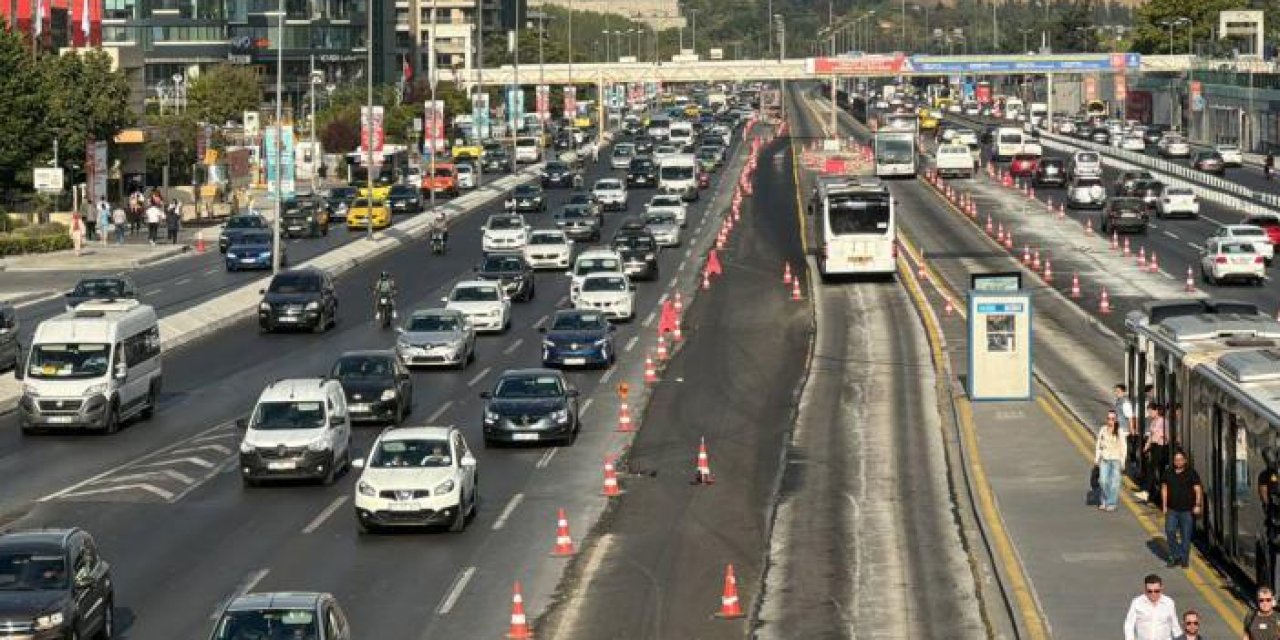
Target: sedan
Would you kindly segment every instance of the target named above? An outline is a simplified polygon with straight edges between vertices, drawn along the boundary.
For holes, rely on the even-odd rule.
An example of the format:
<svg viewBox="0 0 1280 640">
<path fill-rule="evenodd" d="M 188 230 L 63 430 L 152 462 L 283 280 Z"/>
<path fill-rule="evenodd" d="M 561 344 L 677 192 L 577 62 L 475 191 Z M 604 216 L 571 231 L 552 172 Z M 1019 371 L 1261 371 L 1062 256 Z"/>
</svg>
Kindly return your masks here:
<svg viewBox="0 0 1280 640">
<path fill-rule="evenodd" d="M 547 162 L 540 176 L 541 185 L 545 188 L 556 187 L 569 188 L 573 186 L 576 174 L 572 168 L 566 163 L 559 161 Z"/>
<path fill-rule="evenodd" d="M 493 253 L 486 256 L 481 264 L 475 268 L 477 279 L 500 282 L 504 292 L 511 299 L 526 303 L 535 297 L 535 282 L 533 270 L 521 253 Z"/>
<path fill-rule="evenodd" d="M 66 293 L 64 297 L 65 306 L 68 311 L 72 310 L 81 303 L 92 300 L 112 300 L 135 299 L 137 295 L 137 291 L 131 279 L 121 276 L 101 276 L 81 279 L 72 290 Z"/>
<path fill-rule="evenodd" d="M 383 422 L 399 425 L 411 410 L 413 389 L 410 374 L 393 351 L 352 351 L 341 355 L 330 370 L 330 377 L 339 381 L 346 396 L 348 411 L 352 422 L 360 421 Z"/>
<path fill-rule="evenodd" d="M 241 234 L 236 238 L 235 242 L 228 247 L 225 256 L 225 266 L 227 271 L 235 271 L 243 269 L 273 269 L 273 240 L 272 233 L 258 232 Z M 280 246 L 281 254 L 281 266 L 288 266 L 286 247 L 282 242 Z"/>
<path fill-rule="evenodd" d="M 1034 176 L 1040 160 L 1039 156 L 1027 154 L 1018 154 L 1013 157 L 1010 166 L 1010 173 L 1016 177 L 1025 177 Z"/>
<path fill-rule="evenodd" d="M 515 188 L 506 202 L 506 209 L 518 212 L 546 212 L 546 204 L 542 189 L 534 185 L 520 185 Z"/>
<path fill-rule="evenodd" d="M 1033 178 L 1033 184 L 1038 187 L 1063 187 L 1066 183 L 1066 166 L 1064 160 L 1057 158 L 1044 158 L 1039 163 Z"/>
<path fill-rule="evenodd" d="M 1226 165 L 1222 156 L 1217 151 L 1197 151 L 1192 157 L 1191 162 L 1191 166 L 1197 170 L 1206 173 L 1220 175 L 1224 173 Z"/>
<path fill-rule="evenodd" d="M 673 213 L 662 211 L 657 211 L 650 213 L 646 213 L 644 217 L 645 228 L 650 232 L 659 246 L 667 248 L 680 246 L 681 240 L 679 223 Z"/>
<path fill-rule="evenodd" d="M 1148 225 L 1148 205 L 1139 198 L 1127 197 L 1114 197 L 1106 201 L 1104 210 L 1100 216 L 1099 229 L 1104 233 L 1109 234 L 1115 231 L 1119 231 L 1145 233 Z"/>
<path fill-rule="evenodd" d="M 458 310 L 442 309 L 428 309 L 413 312 L 402 326 L 397 331 L 396 352 L 404 366 L 453 366 L 463 370 L 475 357 L 476 332 L 464 313 Z"/>
<path fill-rule="evenodd" d="M 392 185 L 389 192 L 388 201 L 393 213 L 418 213 L 422 211 L 423 205 L 421 191 L 409 185 L 402 184 Z"/>
<path fill-rule="evenodd" d="M 618 143 L 613 148 L 610 159 L 610 166 L 614 169 L 627 169 L 630 164 L 631 158 L 636 155 L 635 145 L 632 143 Z"/>
<path fill-rule="evenodd" d="M 459 311 L 465 315 L 472 326 L 478 331 L 503 333 L 511 326 L 511 301 L 503 292 L 500 286 L 492 282 L 477 280 L 461 282 L 455 285 L 450 294 L 441 300 L 446 303 L 446 308 Z"/>
<path fill-rule="evenodd" d="M 1159 149 L 1161 154 L 1167 157 L 1189 157 L 1191 152 L 1190 146 L 1186 139 L 1179 136 L 1166 136 L 1159 142 Z"/>
<path fill-rule="evenodd" d="M 1244 160 L 1242 151 L 1239 146 L 1231 144 L 1220 144 L 1215 146 L 1215 151 L 1221 156 L 1224 167 L 1238 167 L 1242 166 Z"/>
<path fill-rule="evenodd" d="M 601 229 L 598 217 L 591 214 L 588 208 L 583 205 L 567 205 L 554 218 L 556 226 L 569 238 L 576 241 L 580 240 L 584 241 L 599 240 L 601 236 Z"/>
<path fill-rule="evenodd" d="M 616 353 L 613 336 L 615 327 L 598 311 L 562 310 L 555 313 L 548 327 L 539 328 L 544 335 L 542 347 L 542 362 L 545 367 L 596 366 L 608 367 L 615 361 Z"/>
<path fill-rule="evenodd" d="M 1218 238 L 1236 239 L 1246 241 L 1254 245 L 1259 254 L 1263 256 L 1268 265 L 1272 262 L 1274 255 L 1274 246 L 1266 229 L 1252 224 L 1237 224 L 1233 225 L 1224 225 L 1218 228 L 1213 237 Z"/>
<path fill-rule="evenodd" d="M 1120 148 L 1124 150 L 1139 152 L 1145 151 L 1146 143 L 1141 135 L 1134 135 L 1130 134 L 1123 137 L 1120 144 Z"/>
<path fill-rule="evenodd" d="M 485 446 L 504 443 L 555 442 L 566 445 L 573 443 L 579 431 L 578 406 L 579 391 L 572 387 L 561 372 L 549 369 L 506 370 L 498 378 L 493 389 L 480 394 L 485 401 L 482 413 L 482 424 Z"/>
<path fill-rule="evenodd" d="M 1280 244 L 1280 215 L 1269 213 L 1259 213 L 1249 215 L 1241 221 L 1241 224 L 1260 227 L 1266 231 L 1269 240 L 1273 245 Z"/>
<path fill-rule="evenodd" d="M 240 235 L 257 231 L 268 230 L 270 227 L 265 217 L 255 214 L 239 214 L 229 218 L 225 224 L 219 238 L 219 248 L 221 252 L 225 253 L 228 247 L 236 241 Z"/>
<path fill-rule="evenodd" d="M 583 310 L 591 310 L 600 312 L 610 319 L 628 321 L 634 318 L 634 288 L 627 276 L 615 273 L 600 272 L 590 274 L 583 278 L 577 295 L 572 297 L 576 309 Z"/>
<path fill-rule="evenodd" d="M 597 181 L 593 187 L 592 192 L 593 197 L 605 210 L 626 211 L 628 204 L 628 192 L 625 184 L 620 180 L 612 178 L 605 178 Z"/>
<path fill-rule="evenodd" d="M 379 435 L 368 458 L 357 458 L 352 461 L 353 468 L 362 470 L 354 496 L 357 524 L 361 532 L 372 532 L 385 528 L 412 526 L 447 526 L 450 532 L 462 532 L 477 509 L 478 465 L 461 432 L 456 427 L 433 427 L 425 426 L 388 430 Z"/>
<path fill-rule="evenodd" d="M 1211 238 L 1206 244 L 1205 250 L 1201 254 L 1200 262 L 1202 278 L 1207 282 L 1216 285 L 1227 280 L 1237 280 L 1249 282 L 1259 286 L 1265 283 L 1266 262 L 1264 256 L 1259 253 L 1254 243 L 1241 240 L 1218 238 Z"/>
<path fill-rule="evenodd" d="M 490 216 L 482 228 L 482 251 L 486 253 L 498 251 L 521 251 L 527 242 L 529 227 L 522 216 L 518 214 L 498 214 Z"/>
<path fill-rule="evenodd" d="M 530 233 L 529 240 L 524 249 L 524 255 L 525 259 L 533 269 L 551 269 L 564 270 L 568 268 L 571 262 L 573 241 L 569 239 L 562 229 L 535 229 Z"/>
<path fill-rule="evenodd" d="M 1180 187 L 1170 186 L 1165 188 L 1156 204 L 1157 217 L 1164 218 L 1179 216 L 1184 216 L 1194 218 L 1199 216 L 1199 202 L 1194 190 L 1187 187 Z"/>
</svg>

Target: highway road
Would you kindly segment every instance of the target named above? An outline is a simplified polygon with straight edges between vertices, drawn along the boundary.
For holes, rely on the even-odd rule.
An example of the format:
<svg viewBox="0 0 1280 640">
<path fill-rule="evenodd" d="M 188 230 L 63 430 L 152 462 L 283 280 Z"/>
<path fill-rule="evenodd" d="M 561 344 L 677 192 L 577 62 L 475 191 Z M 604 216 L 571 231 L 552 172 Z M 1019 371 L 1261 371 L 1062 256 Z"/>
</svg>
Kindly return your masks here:
<svg viewBox="0 0 1280 640">
<path fill-rule="evenodd" d="M 266 382 L 283 377 L 319 375 L 345 350 L 391 347 L 394 333 L 373 327 L 368 290 L 379 271 L 391 271 L 399 281 L 401 310 L 435 306 L 454 281 L 467 277 L 480 258 L 480 224 L 502 206 L 496 203 L 455 223 L 447 256 L 429 256 L 419 245 L 396 250 L 346 272 L 337 282 L 341 304 L 337 329 L 324 334 L 263 335 L 248 321 L 167 355 L 165 389 L 157 417 L 109 437 L 76 435 L 21 437 L 13 415 L 0 417 L 0 477 L 7 478 L 0 506 L 7 528 L 77 525 L 95 534 L 115 573 L 121 637 L 137 640 L 202 637 L 219 603 L 244 590 L 327 590 L 338 595 L 360 637 L 406 638 L 497 637 L 506 626 L 512 579 L 525 578 L 530 610 L 545 605 L 559 578 L 560 564 L 545 559 L 554 537 L 555 508 L 575 496 L 597 496 L 601 457 L 613 444 L 613 406 L 601 407 L 618 377 L 638 371 L 637 356 L 649 339 L 647 310 L 654 308 L 680 264 L 692 262 L 688 247 L 663 252 L 661 280 L 638 285 L 638 321 L 619 326 L 618 341 L 625 351 L 614 369 L 569 374 L 582 391 L 584 432 L 575 447 L 484 450 L 479 453 L 482 480 L 480 514 L 465 534 L 357 535 L 350 502 L 354 479 L 349 473 L 332 487 L 286 485 L 250 490 L 242 489 L 233 458 L 239 438 L 232 421 L 247 412 Z M 476 362 L 463 372 L 416 372 L 412 424 L 457 424 L 473 444 L 479 444 L 480 393 L 504 369 L 538 364 L 541 340 L 536 330 L 567 298 L 567 282 L 562 273 L 541 273 L 534 301 L 515 305 L 514 327 L 502 337 L 481 337 Z M 709 196 L 690 209 L 689 233 L 710 233 L 714 225 L 700 226 Z M 533 215 L 534 226 L 546 226 L 568 191 L 550 191 L 549 213 Z M 379 427 L 356 427 L 355 447 L 366 451 Z M 216 255 L 175 263 L 198 273 L 216 262 Z M 629 212 L 639 212 L 649 190 L 633 192 Z M 346 239 L 342 231 L 313 244 L 316 251 Z M 610 213 L 605 236 L 615 229 L 623 215 Z M 209 279 L 236 282 L 241 273 Z M 169 305 L 189 303 L 174 293 Z M 587 183 L 604 173 L 592 167 Z"/>
</svg>

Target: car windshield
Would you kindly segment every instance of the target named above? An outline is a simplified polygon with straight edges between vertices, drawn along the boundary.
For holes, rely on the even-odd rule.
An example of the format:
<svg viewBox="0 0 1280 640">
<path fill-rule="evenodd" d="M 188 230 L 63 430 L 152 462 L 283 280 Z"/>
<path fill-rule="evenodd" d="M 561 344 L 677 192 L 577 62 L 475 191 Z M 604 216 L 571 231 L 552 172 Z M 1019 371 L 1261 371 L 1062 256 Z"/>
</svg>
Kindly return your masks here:
<svg viewBox="0 0 1280 640">
<path fill-rule="evenodd" d="M 532 235 L 530 239 L 530 244 L 535 245 L 561 245 L 566 244 L 566 240 L 563 234 L 559 233 L 537 232 Z"/>
<path fill-rule="evenodd" d="M 455 170 L 451 167 L 437 167 L 435 171 L 434 176 L 440 178 L 453 177 Z"/>
<path fill-rule="evenodd" d="M 486 272 L 495 271 L 520 271 L 522 268 L 522 262 L 520 258 L 515 256 L 509 256 L 491 255 L 486 258 L 482 266 L 481 270 Z"/>
<path fill-rule="evenodd" d="M 1075 182 L 1075 188 L 1091 188 L 1095 186 L 1102 186 L 1101 179 L 1095 178 L 1090 179 L 1080 179 Z"/>
<path fill-rule="evenodd" d="M 1264 229 L 1258 228 L 1245 228 L 1237 227 L 1232 230 L 1231 235 L 1237 237 L 1259 237 L 1267 235 Z"/>
<path fill-rule="evenodd" d="M 1111 209 L 1115 211 L 1145 211 L 1146 205 L 1142 200 L 1134 198 L 1117 198 L 1110 201 Z"/>
<path fill-rule="evenodd" d="M 669 207 L 678 207 L 683 205 L 682 200 L 677 196 L 655 196 L 650 202 L 650 206 Z"/>
<path fill-rule="evenodd" d="M 33 378 L 44 379 L 85 379 L 101 377 L 107 373 L 110 357 L 110 345 L 95 343 L 82 344 L 76 343 L 38 343 L 33 346 L 28 364 L 28 375 Z"/>
<path fill-rule="evenodd" d="M 672 214 L 654 214 L 646 216 L 645 221 L 646 225 L 672 225 L 676 224 L 676 217 Z"/>
<path fill-rule="evenodd" d="M 320 637 L 314 612 L 308 609 L 270 609 L 268 610 L 251 610 L 227 611 L 219 621 L 214 636 L 214 640 L 273 640 L 277 638 L 288 640 L 314 640 Z"/>
<path fill-rule="evenodd" d="M 497 216 L 490 219 L 487 229 L 494 230 L 514 230 L 523 228 L 524 224 L 520 218 L 514 217 Z"/>
<path fill-rule="evenodd" d="M 585 279 L 582 286 L 583 292 L 611 292 L 628 291 L 628 286 L 626 280 L 619 276 L 600 276 Z"/>
<path fill-rule="evenodd" d="M 229 218 L 226 224 L 226 228 L 264 228 L 267 226 L 264 217 L 254 215 L 252 216 L 234 216 Z"/>
<path fill-rule="evenodd" d="M 620 182 L 616 180 L 599 180 L 595 185 L 595 190 L 603 191 L 604 190 L 621 190 L 622 186 Z"/>
<path fill-rule="evenodd" d="M 354 197 L 358 191 L 353 187 L 339 187 L 330 191 L 329 199 L 350 199 Z"/>
<path fill-rule="evenodd" d="M 569 220 L 586 218 L 590 217 L 585 206 L 581 205 L 572 205 L 564 207 L 560 216 L 562 220 Z"/>
<path fill-rule="evenodd" d="M 82 279 L 76 286 L 71 295 L 78 297 L 109 298 L 124 297 L 126 286 L 123 280 L 112 278 Z"/>
<path fill-rule="evenodd" d="M 302 275 L 282 274 L 275 277 L 270 284 L 268 291 L 274 293 L 287 294 L 310 293 L 318 292 L 320 288 L 319 278 L 308 275 Z"/>
<path fill-rule="evenodd" d="M 460 330 L 460 322 L 458 318 L 452 316 L 439 314 L 418 314 L 410 317 L 405 326 L 405 331 L 416 332 L 448 332 Z"/>
<path fill-rule="evenodd" d="M 1193 196 L 1195 195 L 1193 190 L 1189 188 L 1179 187 L 1170 187 L 1165 190 L 1165 195 L 1170 196 Z"/>
<path fill-rule="evenodd" d="M 414 190 L 412 187 L 405 185 L 393 185 L 390 190 L 389 193 L 391 197 L 408 197 L 414 195 Z"/>
<path fill-rule="evenodd" d="M 618 260 L 613 258 L 586 258 L 578 260 L 575 266 L 575 273 L 580 276 L 603 271 L 621 271 Z"/>
<path fill-rule="evenodd" d="M 535 138 L 520 138 L 516 140 L 515 144 L 517 147 L 534 148 L 538 147 L 538 140 Z"/>
<path fill-rule="evenodd" d="M 871 234 L 883 235 L 890 232 L 889 226 L 891 214 L 891 205 L 887 195 L 870 197 L 864 196 L 833 196 L 828 198 L 828 208 L 829 226 L 833 235 Z"/>
<path fill-rule="evenodd" d="M 520 198 L 533 198 L 539 196 L 540 194 L 539 190 L 534 187 L 527 185 L 523 185 L 515 188 L 513 192 L 513 196 Z"/>
<path fill-rule="evenodd" d="M 357 209 L 362 208 L 369 208 L 369 200 L 364 198 L 360 198 L 353 201 L 352 207 Z M 380 207 L 384 206 L 384 201 L 380 200 L 374 200 L 373 205 L 375 207 Z"/>
<path fill-rule="evenodd" d="M 1258 253 L 1251 243 L 1221 243 L 1218 247 L 1218 254 L 1235 255 L 1239 255 L 1253 254 Z"/>
<path fill-rule="evenodd" d="M 437 468 L 450 467 L 452 463 L 449 444 L 446 440 L 434 439 L 397 439 L 382 441 L 371 457 L 369 466 L 373 468 Z"/>
<path fill-rule="evenodd" d="M 391 377 L 394 369 L 390 358 L 379 356 L 346 356 L 338 360 L 333 369 L 332 375 L 340 380 L 357 378 L 370 379 L 378 379 Z"/>
<path fill-rule="evenodd" d="M 1081 153 L 1076 156 L 1076 163 L 1097 163 L 1099 160 L 1098 154 L 1090 153 Z"/>
<path fill-rule="evenodd" d="M 566 313 L 559 315 L 553 320 L 551 331 L 580 331 L 605 329 L 609 324 L 602 315 L 597 313 Z"/>
<path fill-rule="evenodd" d="M 562 395 L 562 387 L 558 377 L 546 375 L 520 375 L 503 377 L 499 382 L 493 395 L 497 398 L 509 399 L 554 398 Z"/>
<path fill-rule="evenodd" d="M 468 287 L 459 287 L 454 290 L 452 295 L 451 300 L 457 302 L 492 302 L 500 300 L 498 289 L 491 286 L 472 286 Z"/>
<path fill-rule="evenodd" d="M 25 591 L 58 590 L 66 589 L 68 585 L 65 561 L 62 555 L 47 551 L 15 550 L 0 552 L 0 591 Z"/>
<path fill-rule="evenodd" d="M 569 171 L 569 167 L 561 162 L 551 162 L 546 164 L 546 172 L 562 172 Z"/>
<path fill-rule="evenodd" d="M 592 203 L 592 198 L 590 194 L 580 192 L 576 192 L 571 194 L 567 204 L 574 205 L 588 205 Z"/>
<path fill-rule="evenodd" d="M 632 250 L 652 251 L 654 247 L 653 239 L 646 235 L 622 235 L 615 238 L 613 244 L 616 249 Z"/>
<path fill-rule="evenodd" d="M 247 233 L 240 237 L 236 244 L 241 245 L 268 245 L 272 244 L 272 236 L 268 233 Z"/>
<path fill-rule="evenodd" d="M 260 403 L 255 411 L 252 428 L 262 430 L 318 429 L 325 425 L 325 416 L 324 405 L 323 401 L 276 401 Z"/>
<path fill-rule="evenodd" d="M 613 151 L 613 156 L 620 157 L 629 157 L 634 155 L 634 146 L 623 144 L 615 147 Z"/>
</svg>

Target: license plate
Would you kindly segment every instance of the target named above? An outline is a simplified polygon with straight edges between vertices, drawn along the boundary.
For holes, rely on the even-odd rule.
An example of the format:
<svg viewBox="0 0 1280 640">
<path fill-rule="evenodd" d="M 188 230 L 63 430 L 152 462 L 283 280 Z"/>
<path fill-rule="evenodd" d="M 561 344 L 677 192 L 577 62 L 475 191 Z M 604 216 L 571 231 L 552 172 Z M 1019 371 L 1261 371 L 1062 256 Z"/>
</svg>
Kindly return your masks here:
<svg viewBox="0 0 1280 640">
<path fill-rule="evenodd" d="M 586 359 L 581 357 L 574 357 L 572 358 L 564 358 L 564 365 L 586 365 Z"/>
<path fill-rule="evenodd" d="M 295 225 L 287 226 L 287 230 L 292 231 L 299 231 L 303 229 L 303 227 Z"/>
<path fill-rule="evenodd" d="M 539 433 L 515 433 L 512 438 L 515 441 L 535 441 L 539 439 Z"/>
<path fill-rule="evenodd" d="M 291 470 L 296 469 L 297 465 L 295 461 L 276 461 L 267 463 L 267 468 L 270 470 Z"/>
<path fill-rule="evenodd" d="M 873 259 L 868 256 L 849 256 L 847 261 L 852 264 L 864 264 L 869 262 Z"/>
<path fill-rule="evenodd" d="M 52 416 L 47 419 L 48 423 L 55 424 L 68 424 L 73 423 L 75 418 L 72 416 Z"/>
<path fill-rule="evenodd" d="M 371 410 L 371 405 L 366 403 L 358 403 L 349 405 L 349 410 L 353 412 L 357 412 L 366 413 Z"/>
<path fill-rule="evenodd" d="M 288 323 L 297 322 L 298 318 L 294 316 L 282 316 L 278 318 L 278 322 L 283 322 Z"/>
<path fill-rule="evenodd" d="M 392 503 L 388 506 L 390 511 L 401 512 L 406 512 L 419 510 L 416 503 L 410 502 L 404 503 Z"/>
<path fill-rule="evenodd" d="M 257 262 L 257 260 L 256 259 L 248 258 L 244 258 L 246 259 L 241 259 L 241 263 L 248 264 L 252 264 Z"/>
</svg>

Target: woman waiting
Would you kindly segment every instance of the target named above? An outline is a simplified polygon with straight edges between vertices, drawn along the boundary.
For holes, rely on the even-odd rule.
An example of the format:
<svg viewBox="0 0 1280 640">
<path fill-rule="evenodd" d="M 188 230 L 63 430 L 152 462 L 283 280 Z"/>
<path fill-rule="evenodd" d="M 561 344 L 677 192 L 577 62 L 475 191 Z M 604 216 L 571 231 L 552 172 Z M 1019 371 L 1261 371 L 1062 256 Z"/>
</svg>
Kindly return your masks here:
<svg viewBox="0 0 1280 640">
<path fill-rule="evenodd" d="M 1108 411 L 1106 423 L 1099 431 L 1095 449 L 1095 465 L 1099 467 L 1099 481 L 1102 495 L 1098 508 L 1105 511 L 1115 511 L 1118 500 L 1123 466 L 1127 456 L 1126 436 L 1121 433 L 1116 411 Z"/>
</svg>

